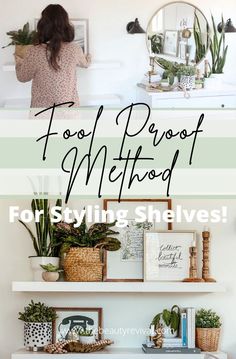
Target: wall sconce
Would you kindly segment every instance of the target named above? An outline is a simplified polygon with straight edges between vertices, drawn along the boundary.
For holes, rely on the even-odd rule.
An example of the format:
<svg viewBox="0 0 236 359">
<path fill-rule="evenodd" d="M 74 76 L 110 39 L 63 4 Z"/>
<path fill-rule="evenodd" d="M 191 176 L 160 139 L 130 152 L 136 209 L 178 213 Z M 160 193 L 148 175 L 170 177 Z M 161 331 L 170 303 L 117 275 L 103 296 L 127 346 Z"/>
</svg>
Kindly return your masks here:
<svg viewBox="0 0 236 359">
<path fill-rule="evenodd" d="M 229 33 L 236 32 L 236 28 L 234 27 L 231 19 L 228 19 L 225 24 L 224 28 L 224 32 L 227 33 Z M 217 28 L 220 34 L 222 31 L 222 23 L 223 22 L 219 23 Z"/>
<path fill-rule="evenodd" d="M 135 20 L 136 21 L 129 22 L 126 27 L 127 32 L 130 34 L 137 34 L 146 33 L 144 29 L 140 26 L 138 19 L 137 17 Z"/>
</svg>

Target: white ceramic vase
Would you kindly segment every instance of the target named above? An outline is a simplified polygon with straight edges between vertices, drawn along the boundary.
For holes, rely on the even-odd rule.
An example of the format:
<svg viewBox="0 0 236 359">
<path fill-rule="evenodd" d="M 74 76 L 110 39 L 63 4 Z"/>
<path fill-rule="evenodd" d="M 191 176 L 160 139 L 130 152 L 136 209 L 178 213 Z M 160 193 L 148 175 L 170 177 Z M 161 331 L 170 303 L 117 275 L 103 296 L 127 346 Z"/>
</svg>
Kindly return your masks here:
<svg viewBox="0 0 236 359">
<path fill-rule="evenodd" d="M 45 346 L 52 343 L 52 324 L 51 322 L 41 323 L 32 323 L 24 322 L 24 345 L 27 350 L 37 351 L 39 350 L 43 350 L 44 346 Z"/>
<path fill-rule="evenodd" d="M 175 332 L 170 326 L 164 325 L 163 326 L 163 337 L 167 339 L 176 338 L 178 334 L 176 330 Z"/>
<path fill-rule="evenodd" d="M 51 263 L 51 264 L 55 266 L 59 266 L 59 257 L 30 257 L 30 261 L 31 267 L 33 274 L 33 281 L 43 281 L 42 274 L 44 272 L 44 268 L 43 270 L 40 265 L 46 265 Z"/>
<path fill-rule="evenodd" d="M 96 339 L 95 341 L 95 337 L 94 335 L 92 336 L 79 336 L 79 341 L 83 344 L 91 344 L 95 343 Z"/>
<path fill-rule="evenodd" d="M 208 89 L 213 89 L 220 88 L 222 85 L 224 78 L 224 74 L 222 73 L 220 74 L 211 74 L 211 76 L 210 77 L 205 79 L 205 88 Z"/>
</svg>

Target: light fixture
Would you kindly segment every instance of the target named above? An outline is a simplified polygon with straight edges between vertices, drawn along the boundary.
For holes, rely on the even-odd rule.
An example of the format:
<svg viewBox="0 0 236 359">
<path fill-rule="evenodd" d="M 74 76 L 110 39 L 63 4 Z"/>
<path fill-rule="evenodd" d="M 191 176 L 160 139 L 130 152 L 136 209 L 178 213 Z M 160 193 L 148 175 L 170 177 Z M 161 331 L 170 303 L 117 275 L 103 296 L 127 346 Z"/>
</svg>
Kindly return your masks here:
<svg viewBox="0 0 236 359">
<path fill-rule="evenodd" d="M 144 29 L 140 26 L 138 19 L 137 17 L 135 20 L 136 21 L 129 22 L 126 27 L 127 32 L 130 34 L 137 34 L 146 33 Z"/>
<path fill-rule="evenodd" d="M 224 28 L 224 32 L 227 33 L 229 33 L 236 32 L 236 29 L 233 24 L 231 19 L 228 19 L 225 24 Z M 223 22 L 219 23 L 217 28 L 220 34 L 222 31 L 222 23 Z"/>
</svg>

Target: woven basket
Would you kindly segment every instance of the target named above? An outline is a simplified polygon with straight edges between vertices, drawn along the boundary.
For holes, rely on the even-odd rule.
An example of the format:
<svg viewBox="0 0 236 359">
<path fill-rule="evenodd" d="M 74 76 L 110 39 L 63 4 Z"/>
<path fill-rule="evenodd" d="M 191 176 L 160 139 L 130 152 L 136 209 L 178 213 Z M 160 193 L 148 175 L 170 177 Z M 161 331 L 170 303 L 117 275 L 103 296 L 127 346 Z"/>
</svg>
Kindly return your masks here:
<svg viewBox="0 0 236 359">
<path fill-rule="evenodd" d="M 197 328 L 196 331 L 196 341 L 197 347 L 201 349 L 202 351 L 211 352 L 217 352 L 219 345 L 220 332 L 220 328 Z"/>
<path fill-rule="evenodd" d="M 102 276 L 103 270 L 103 265 L 100 259 L 100 250 L 93 248 L 71 248 L 67 254 L 64 261 L 64 266 L 65 280 L 72 282 L 97 282 L 102 281 L 103 275 Z"/>
<path fill-rule="evenodd" d="M 27 52 L 29 48 L 33 46 L 34 45 L 16 45 L 15 48 L 15 54 L 20 57 L 23 58 L 25 58 Z"/>
</svg>

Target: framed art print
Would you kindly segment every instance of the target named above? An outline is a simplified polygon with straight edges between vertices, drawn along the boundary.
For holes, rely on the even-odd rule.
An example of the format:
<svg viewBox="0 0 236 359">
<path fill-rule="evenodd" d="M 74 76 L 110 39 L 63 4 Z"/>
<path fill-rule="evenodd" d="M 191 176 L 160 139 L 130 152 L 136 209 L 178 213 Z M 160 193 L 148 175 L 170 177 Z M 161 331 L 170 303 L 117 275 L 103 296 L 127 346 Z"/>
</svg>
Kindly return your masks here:
<svg viewBox="0 0 236 359">
<path fill-rule="evenodd" d="M 88 54 L 89 52 L 89 24 L 88 19 L 70 19 L 70 23 L 74 26 L 75 34 L 74 38 L 74 42 L 78 43 L 83 50 L 84 54 Z M 34 26 L 36 30 L 37 28 L 37 24 L 39 20 L 38 18 L 34 20 Z"/>
<path fill-rule="evenodd" d="M 165 230 L 172 229 L 171 224 L 161 221 L 158 223 L 145 221 L 147 222 L 138 223 L 134 220 L 137 218 L 136 211 L 137 207 L 144 211 L 153 210 L 161 214 L 166 210 L 171 210 L 171 199 L 123 199 L 120 203 L 115 199 L 104 200 L 104 210 L 111 210 L 115 212 L 119 210 L 127 210 L 128 214 L 126 218 L 129 224 L 122 228 L 118 227 L 114 229 L 120 233 L 117 236 L 121 243 L 121 247 L 120 250 L 113 252 L 105 252 L 104 261 L 104 270 L 103 281 L 132 282 L 143 281 L 143 257 L 144 235 L 145 231 L 160 229 Z"/>
<path fill-rule="evenodd" d="M 196 231 L 154 231 L 145 233 L 144 248 L 144 281 L 181 281 L 189 276 L 189 248 L 196 245 Z"/>
<path fill-rule="evenodd" d="M 64 308 L 54 308 L 57 315 L 56 319 L 53 323 L 53 344 L 59 341 L 63 341 L 69 339 L 73 336 L 73 339 L 77 340 L 80 329 L 88 330 L 92 330 L 95 335 L 96 339 L 101 340 L 102 322 L 102 308 L 74 308 L 66 307 Z"/>
<path fill-rule="evenodd" d="M 177 56 L 178 48 L 178 31 L 172 30 L 167 30 L 165 31 L 164 40 L 163 53 L 167 55 L 173 56 Z"/>
</svg>

